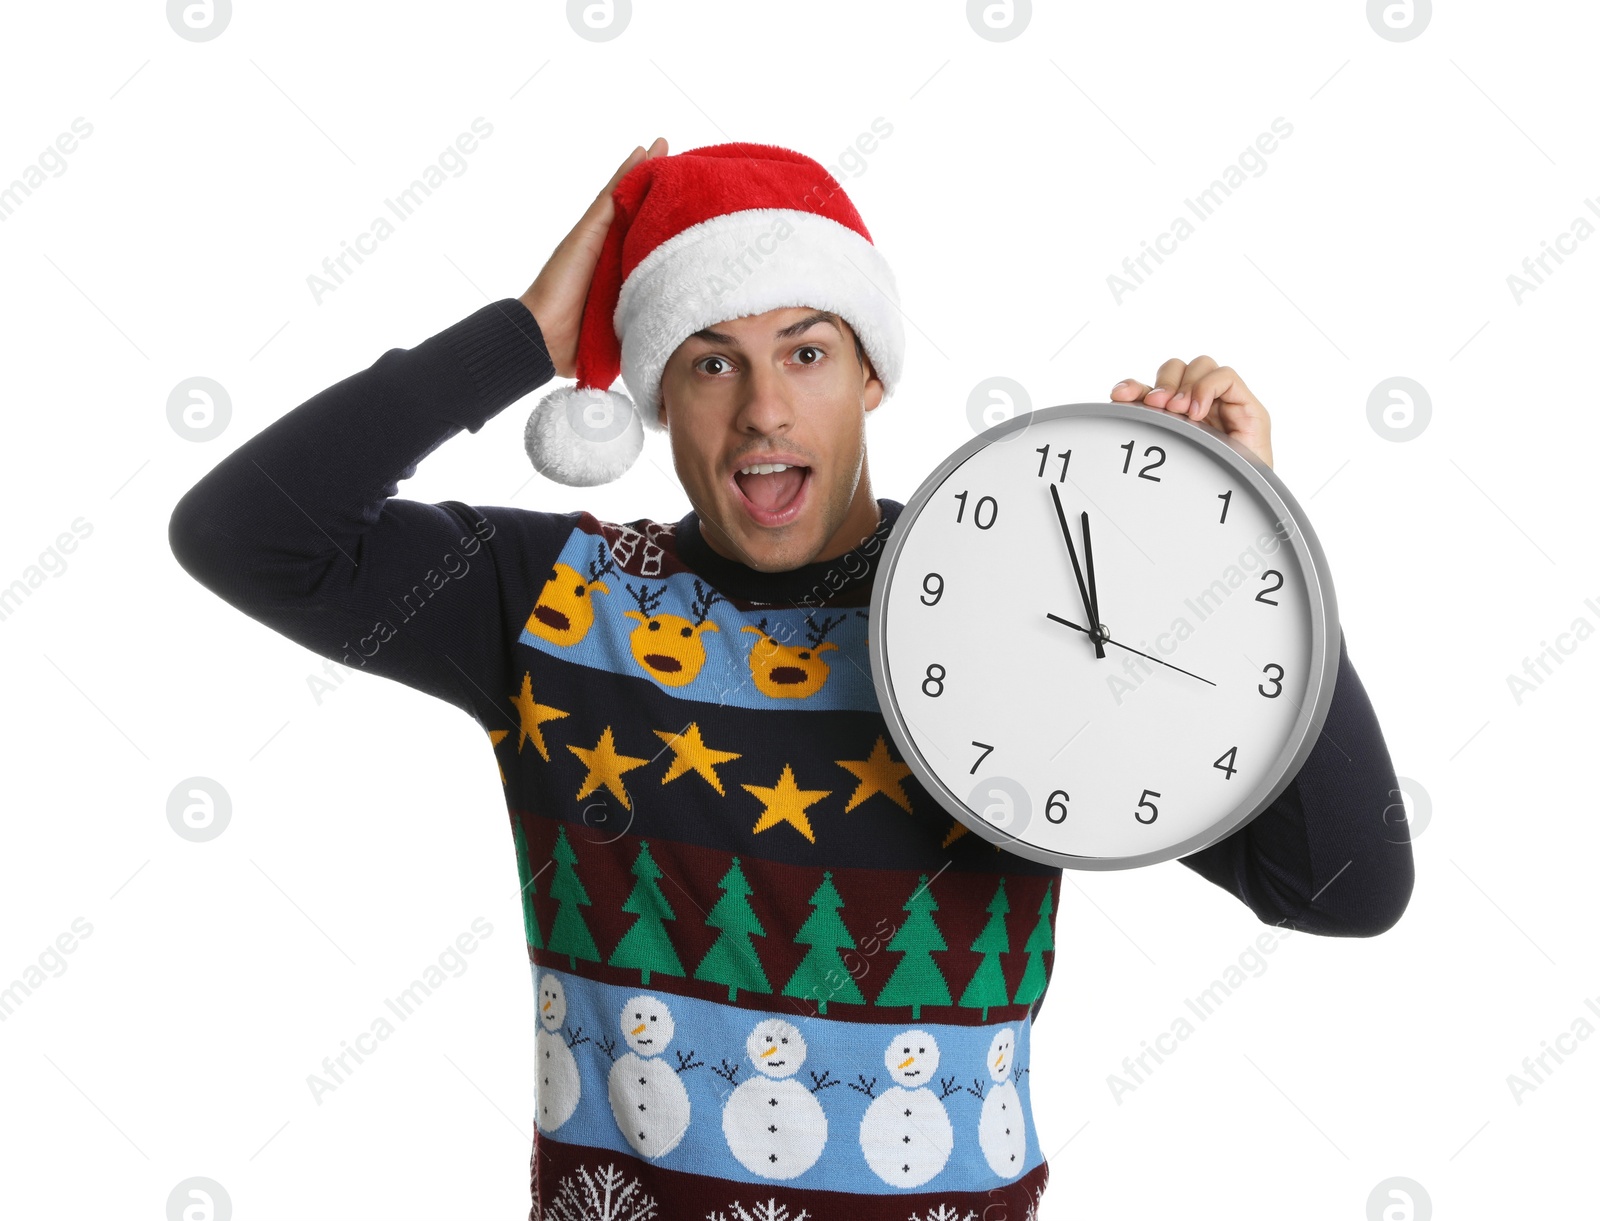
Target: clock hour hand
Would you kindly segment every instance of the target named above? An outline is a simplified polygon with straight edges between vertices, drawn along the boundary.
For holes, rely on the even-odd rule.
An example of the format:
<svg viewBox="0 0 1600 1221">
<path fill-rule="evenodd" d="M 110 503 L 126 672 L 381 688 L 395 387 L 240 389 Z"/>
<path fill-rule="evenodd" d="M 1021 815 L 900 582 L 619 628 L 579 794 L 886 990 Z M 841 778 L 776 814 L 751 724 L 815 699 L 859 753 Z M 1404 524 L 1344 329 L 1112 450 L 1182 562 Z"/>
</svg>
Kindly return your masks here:
<svg viewBox="0 0 1600 1221">
<path fill-rule="evenodd" d="M 1093 599 L 1080 566 L 1076 548 L 1071 538 L 1064 511 L 1056 485 L 1052 483 L 1048 485 L 1061 531 L 1067 547 L 1080 594 L 1086 613 L 1097 628 L 1099 621 L 1095 614 Z M 1096 630 L 1080 629 L 1086 631 L 1093 641 L 1097 658 L 1104 658 L 1105 654 L 1102 635 Z"/>
<path fill-rule="evenodd" d="M 1126 650 L 1195 678 L 1210 685 L 1216 686 L 1217 684 L 1163 660 L 1106 637 L 1105 642 Z M 1052 613 L 1046 612 L 1047 618 L 1090 635 L 1095 635 L 1088 629 Z"/>
</svg>

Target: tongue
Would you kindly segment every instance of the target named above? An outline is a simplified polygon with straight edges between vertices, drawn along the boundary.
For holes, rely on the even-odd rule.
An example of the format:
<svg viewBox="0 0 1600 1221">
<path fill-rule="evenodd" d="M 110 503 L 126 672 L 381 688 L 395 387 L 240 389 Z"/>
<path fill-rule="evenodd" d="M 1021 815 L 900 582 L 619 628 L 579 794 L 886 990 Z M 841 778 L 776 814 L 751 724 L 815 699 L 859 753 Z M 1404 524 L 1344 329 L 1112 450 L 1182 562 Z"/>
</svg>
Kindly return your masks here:
<svg viewBox="0 0 1600 1221">
<path fill-rule="evenodd" d="M 792 501 L 805 477 L 805 470 L 792 466 L 782 471 L 765 474 L 736 475 L 739 485 L 747 497 L 759 508 L 771 512 L 780 510 Z"/>
</svg>

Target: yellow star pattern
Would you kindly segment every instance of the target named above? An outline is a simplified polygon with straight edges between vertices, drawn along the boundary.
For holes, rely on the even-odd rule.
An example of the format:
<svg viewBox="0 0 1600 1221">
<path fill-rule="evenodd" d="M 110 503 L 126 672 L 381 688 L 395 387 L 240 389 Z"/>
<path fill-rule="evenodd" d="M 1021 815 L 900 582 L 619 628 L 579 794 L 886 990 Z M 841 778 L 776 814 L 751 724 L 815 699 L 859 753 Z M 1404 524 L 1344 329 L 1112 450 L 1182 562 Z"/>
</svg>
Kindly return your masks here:
<svg viewBox="0 0 1600 1221">
<path fill-rule="evenodd" d="M 658 730 L 654 731 L 674 752 L 673 761 L 662 778 L 662 785 L 691 771 L 704 778 L 719 795 L 726 795 L 720 779 L 714 770 L 714 766 L 743 757 L 739 753 L 714 750 L 704 743 L 697 723 L 692 723 L 681 733 Z"/>
<path fill-rule="evenodd" d="M 963 824 L 952 819 L 952 826 L 942 842 L 941 847 L 947 848 L 962 836 L 968 834 L 968 828 Z M 1003 846 L 997 842 L 994 846 L 996 851 L 1003 851 Z"/>
<path fill-rule="evenodd" d="M 847 813 L 876 793 L 882 793 L 910 814 L 912 807 L 900 780 L 911 772 L 909 766 L 891 759 L 884 738 L 880 735 L 866 760 L 836 760 L 836 764 L 844 768 L 857 778 L 859 782 L 845 808 Z"/>
<path fill-rule="evenodd" d="M 763 812 L 753 828 L 753 833 L 759 833 L 781 823 L 787 823 L 795 828 L 810 842 L 815 843 L 815 836 L 805 811 L 810 806 L 830 794 L 832 790 L 803 790 L 798 788 L 790 765 L 786 763 L 776 786 L 768 787 L 746 784 L 741 786 L 761 800 L 764 806 Z"/>
<path fill-rule="evenodd" d="M 491 743 L 491 749 L 497 748 L 500 742 L 509 734 L 509 730 L 487 730 Z M 507 782 L 503 766 L 499 764 L 498 755 L 496 759 L 503 787 Z"/>
<path fill-rule="evenodd" d="M 537 703 L 531 693 L 531 672 L 525 672 L 520 694 L 516 696 L 508 697 L 517 709 L 520 717 L 518 746 L 519 756 L 526 741 L 531 739 L 542 758 L 548 762 L 550 757 L 540 726 L 543 722 L 568 717 L 568 712 Z"/>
<path fill-rule="evenodd" d="M 631 804 L 622 782 L 622 774 L 644 765 L 650 760 L 618 754 L 615 748 L 611 726 L 607 726 L 594 748 L 584 748 L 571 745 L 567 746 L 586 766 L 588 771 L 576 796 L 580 800 L 603 785 L 620 801 L 625 809 L 631 809 Z"/>
</svg>

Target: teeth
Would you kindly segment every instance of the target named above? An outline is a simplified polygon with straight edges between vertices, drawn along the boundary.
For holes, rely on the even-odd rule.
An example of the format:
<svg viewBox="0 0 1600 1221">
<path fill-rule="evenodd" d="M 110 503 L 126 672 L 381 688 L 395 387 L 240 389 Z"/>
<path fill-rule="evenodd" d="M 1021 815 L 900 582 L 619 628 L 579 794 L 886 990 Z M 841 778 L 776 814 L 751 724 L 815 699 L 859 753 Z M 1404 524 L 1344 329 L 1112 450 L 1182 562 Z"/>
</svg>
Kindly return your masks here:
<svg viewBox="0 0 1600 1221">
<path fill-rule="evenodd" d="M 740 468 L 739 474 L 762 474 L 779 472 L 788 469 L 788 465 L 779 463 L 764 463 Z"/>
</svg>

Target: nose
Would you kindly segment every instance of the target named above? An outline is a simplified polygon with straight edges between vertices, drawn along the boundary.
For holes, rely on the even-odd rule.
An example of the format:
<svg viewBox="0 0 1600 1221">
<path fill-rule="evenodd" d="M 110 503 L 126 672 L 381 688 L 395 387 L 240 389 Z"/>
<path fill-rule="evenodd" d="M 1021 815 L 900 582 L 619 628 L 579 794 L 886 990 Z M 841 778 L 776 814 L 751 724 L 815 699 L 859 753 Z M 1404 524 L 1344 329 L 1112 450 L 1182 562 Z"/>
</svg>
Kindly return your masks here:
<svg viewBox="0 0 1600 1221">
<path fill-rule="evenodd" d="M 647 1024 L 640 1024 L 631 1031 L 632 1035 L 637 1035 L 643 1032 L 647 1029 Z"/>
<path fill-rule="evenodd" d="M 777 1046 L 774 1045 L 761 1052 L 759 1058 L 766 1058 L 774 1054 L 777 1050 Z"/>
<path fill-rule="evenodd" d="M 899 1068 L 903 1069 L 908 1067 L 914 1063 L 914 1057 L 910 1057 L 900 1063 Z"/>
<path fill-rule="evenodd" d="M 781 374 L 767 363 L 757 360 L 751 362 L 752 368 L 746 384 L 745 396 L 739 410 L 736 422 L 740 432 L 761 436 L 777 436 L 785 432 L 795 421 L 795 409 Z"/>
</svg>

